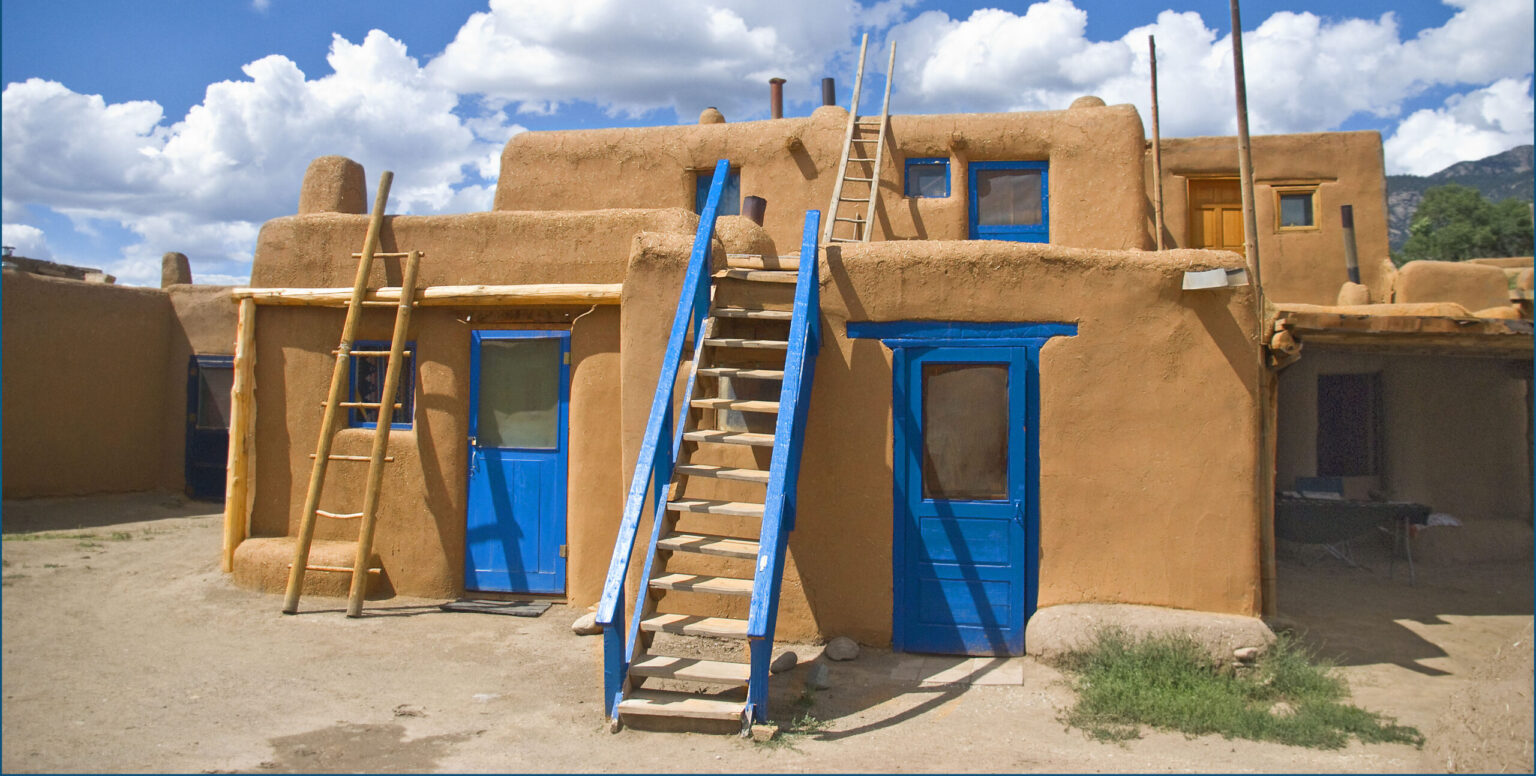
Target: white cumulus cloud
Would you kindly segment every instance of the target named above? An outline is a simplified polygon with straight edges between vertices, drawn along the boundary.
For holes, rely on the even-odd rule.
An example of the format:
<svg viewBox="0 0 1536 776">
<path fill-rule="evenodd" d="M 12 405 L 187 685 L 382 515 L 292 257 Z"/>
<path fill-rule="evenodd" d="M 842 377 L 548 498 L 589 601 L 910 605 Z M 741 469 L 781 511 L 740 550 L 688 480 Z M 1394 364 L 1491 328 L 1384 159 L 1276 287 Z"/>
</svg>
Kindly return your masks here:
<svg viewBox="0 0 1536 776">
<path fill-rule="evenodd" d="M 15 255 L 30 258 L 46 260 L 52 259 L 52 253 L 47 244 L 45 233 L 39 228 L 24 224 L 0 223 L 0 238 L 4 245 L 14 248 Z"/>
<path fill-rule="evenodd" d="M 1429 175 L 1459 161 L 1482 158 L 1521 144 L 1533 142 L 1533 114 L 1532 78 L 1520 79 L 1503 78 L 1488 87 L 1463 95 L 1452 95 L 1441 108 L 1416 111 L 1400 123 L 1393 134 L 1384 141 L 1384 154 L 1388 174 Z"/>
<path fill-rule="evenodd" d="M 203 100 L 178 121 L 167 124 L 160 106 L 151 102 L 106 103 L 100 96 L 79 94 L 58 83 L 36 79 L 7 85 L 3 98 L 3 194 L 8 215 L 24 202 L 48 206 L 88 229 L 93 218 L 119 222 L 140 238 L 111 270 L 126 282 L 156 283 L 160 253 L 175 249 L 193 257 L 194 275 L 247 276 L 256 230 L 264 220 L 294 212 L 303 171 L 314 157 L 339 153 L 363 163 L 373 184 L 384 168 L 397 173 L 390 208 L 398 212 L 431 213 L 460 208 L 486 209 L 490 200 L 484 181 L 495 181 L 498 152 L 512 133 L 522 130 L 503 113 L 482 107 L 461 111 L 459 95 L 430 79 L 402 43 L 375 29 L 358 44 L 334 35 L 328 61 L 333 72 L 311 80 L 288 58 L 271 54 L 242 68 L 247 79 L 210 84 Z"/>
</svg>

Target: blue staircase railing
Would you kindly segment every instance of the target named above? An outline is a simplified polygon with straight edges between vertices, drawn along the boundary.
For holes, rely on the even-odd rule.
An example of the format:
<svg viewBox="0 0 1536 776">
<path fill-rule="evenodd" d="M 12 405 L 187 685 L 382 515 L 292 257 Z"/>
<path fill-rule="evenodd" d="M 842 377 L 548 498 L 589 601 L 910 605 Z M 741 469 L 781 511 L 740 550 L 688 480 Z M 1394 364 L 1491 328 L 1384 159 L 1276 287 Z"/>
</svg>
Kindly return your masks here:
<svg viewBox="0 0 1536 776">
<path fill-rule="evenodd" d="M 768 679 L 788 537 L 795 525 L 797 484 L 816 355 L 820 345 L 819 270 L 818 243 L 820 212 L 812 210 L 806 213 L 780 401 L 753 586 L 748 625 L 750 671 L 747 712 L 755 722 L 767 722 Z"/>
<path fill-rule="evenodd" d="M 691 325 L 696 340 L 702 342 L 702 325 L 710 310 L 710 253 L 717 212 L 729 169 L 729 160 L 718 160 L 698 228 L 648 418 L 596 618 L 604 633 L 604 674 L 605 712 L 612 719 L 623 696 L 627 674 L 638 638 L 640 605 L 630 628 L 625 629 L 625 585 L 648 492 L 653 493 L 652 513 L 654 527 L 640 582 L 640 590 L 645 591 L 661 526 L 682 428 L 674 423 L 675 388 L 684 345 Z"/>
</svg>

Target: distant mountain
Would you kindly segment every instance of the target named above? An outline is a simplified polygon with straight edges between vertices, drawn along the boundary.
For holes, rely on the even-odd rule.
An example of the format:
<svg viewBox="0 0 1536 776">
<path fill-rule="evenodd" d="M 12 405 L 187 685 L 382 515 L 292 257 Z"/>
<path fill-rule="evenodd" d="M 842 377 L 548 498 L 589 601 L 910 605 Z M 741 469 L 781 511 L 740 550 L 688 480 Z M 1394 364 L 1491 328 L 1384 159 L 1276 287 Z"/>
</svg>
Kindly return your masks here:
<svg viewBox="0 0 1536 776">
<path fill-rule="evenodd" d="M 1459 162 L 1429 176 L 1395 175 L 1386 177 L 1388 209 L 1389 241 L 1391 250 L 1397 251 L 1407 239 L 1410 222 L 1426 189 L 1448 183 L 1456 183 L 1476 189 L 1488 200 L 1496 202 L 1513 197 L 1530 202 L 1533 198 L 1533 145 L 1525 145 L 1475 161 Z"/>
</svg>

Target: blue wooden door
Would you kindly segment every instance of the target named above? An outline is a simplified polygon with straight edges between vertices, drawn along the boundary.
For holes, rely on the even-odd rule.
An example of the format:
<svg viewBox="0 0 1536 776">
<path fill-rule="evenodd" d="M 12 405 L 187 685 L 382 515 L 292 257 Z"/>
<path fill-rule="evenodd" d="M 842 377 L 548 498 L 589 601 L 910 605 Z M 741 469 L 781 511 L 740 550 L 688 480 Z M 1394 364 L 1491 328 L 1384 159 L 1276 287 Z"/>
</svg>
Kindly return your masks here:
<svg viewBox="0 0 1536 776">
<path fill-rule="evenodd" d="M 184 464 L 185 468 L 185 492 L 191 499 L 203 501 L 223 501 L 225 497 L 229 438 L 228 424 L 232 398 L 233 356 L 192 355 L 189 360 Z"/>
<path fill-rule="evenodd" d="M 470 431 L 465 574 L 466 591 L 564 593 L 565 563 L 569 380 L 569 335 L 567 331 L 473 331 L 471 361 Z"/>
<path fill-rule="evenodd" d="M 897 350 L 893 408 L 896 419 L 896 521 L 894 535 L 894 644 L 897 650 L 970 655 L 1015 655 L 1024 652 L 1024 624 L 1033 609 L 1035 543 L 1031 528 L 1035 512 L 1030 492 L 1034 481 L 1034 347 L 910 347 Z"/>
</svg>

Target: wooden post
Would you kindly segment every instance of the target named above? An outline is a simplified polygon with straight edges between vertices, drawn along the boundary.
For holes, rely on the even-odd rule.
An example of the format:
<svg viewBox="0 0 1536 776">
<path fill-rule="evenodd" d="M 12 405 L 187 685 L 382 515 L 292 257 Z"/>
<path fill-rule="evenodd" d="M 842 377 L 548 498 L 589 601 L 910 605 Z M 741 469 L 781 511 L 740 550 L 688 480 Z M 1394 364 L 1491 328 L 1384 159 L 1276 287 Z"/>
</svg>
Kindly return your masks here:
<svg viewBox="0 0 1536 776">
<path fill-rule="evenodd" d="M 1154 36 L 1149 35 L 1151 97 L 1152 141 L 1155 193 L 1154 203 L 1156 247 L 1158 251 L 1165 250 L 1164 234 L 1165 230 L 1164 215 L 1164 195 L 1163 190 L 1159 114 L 1157 70 L 1157 60 Z"/>
<path fill-rule="evenodd" d="M 1262 613 L 1266 616 L 1276 615 L 1276 595 L 1273 494 L 1274 490 L 1273 447 L 1271 443 L 1275 421 L 1269 407 L 1273 397 L 1270 388 L 1271 375 L 1268 369 L 1266 349 L 1266 300 L 1262 285 L 1261 264 L 1258 245 L 1244 68 L 1242 51 L 1239 0 L 1230 0 L 1238 137 L 1239 169 L 1244 217 L 1245 254 L 1252 274 L 1256 306 L 1258 340 L 1255 345 L 1258 367 L 1255 390 L 1258 430 L 1255 482 L 1259 522 L 1259 557 Z"/>
<path fill-rule="evenodd" d="M 303 585 L 309 551 L 313 538 L 317 509 L 323 486 L 340 405 L 345 398 L 349 387 L 350 353 L 360 315 L 361 303 L 365 296 L 373 258 L 380 238 L 389 189 L 392 182 L 392 172 L 387 170 L 382 173 L 352 292 L 351 303 L 336 356 L 327 404 L 320 431 L 305 504 L 301 517 L 299 533 L 282 611 L 286 614 L 296 614 Z"/>
<path fill-rule="evenodd" d="M 254 380 L 253 367 L 255 355 L 252 349 L 254 330 L 255 303 L 252 298 L 239 299 L 234 359 L 225 509 L 224 540 L 221 568 L 225 572 L 232 572 L 234 550 L 246 538 L 250 487 Z"/>
</svg>

